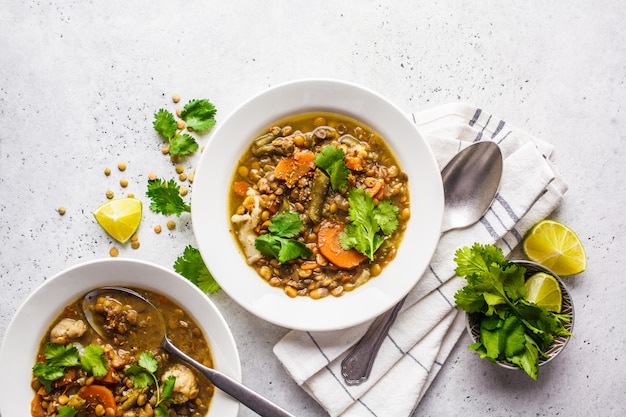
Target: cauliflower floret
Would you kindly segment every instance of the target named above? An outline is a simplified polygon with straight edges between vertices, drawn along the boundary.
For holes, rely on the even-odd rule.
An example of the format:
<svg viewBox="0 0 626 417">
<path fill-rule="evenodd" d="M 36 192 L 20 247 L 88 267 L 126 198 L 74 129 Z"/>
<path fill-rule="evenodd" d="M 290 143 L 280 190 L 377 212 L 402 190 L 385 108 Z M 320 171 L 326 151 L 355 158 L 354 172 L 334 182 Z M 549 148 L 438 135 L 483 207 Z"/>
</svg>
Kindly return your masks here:
<svg viewBox="0 0 626 417">
<path fill-rule="evenodd" d="M 52 343 L 65 344 L 72 340 L 80 338 L 87 330 L 86 324 L 81 320 L 76 320 L 68 318 L 62 318 L 52 329 L 50 333 L 50 340 Z"/>
<path fill-rule="evenodd" d="M 260 221 L 262 210 L 260 203 L 260 197 L 257 191 L 250 188 L 248 191 L 248 196 L 251 196 L 254 202 L 249 213 L 239 215 L 237 214 L 232 215 L 231 220 L 237 227 L 237 235 L 242 245 L 249 264 L 252 264 L 262 257 L 261 253 L 255 248 L 255 240 L 257 236 L 256 232 L 253 230 L 256 228 Z"/>
<path fill-rule="evenodd" d="M 183 403 L 191 399 L 195 399 L 198 394 L 199 390 L 196 379 L 192 371 L 183 365 L 179 364 L 175 364 L 166 371 L 162 376 L 162 381 L 164 381 L 170 376 L 175 376 L 176 378 L 172 395 L 172 399 L 177 403 Z"/>
</svg>

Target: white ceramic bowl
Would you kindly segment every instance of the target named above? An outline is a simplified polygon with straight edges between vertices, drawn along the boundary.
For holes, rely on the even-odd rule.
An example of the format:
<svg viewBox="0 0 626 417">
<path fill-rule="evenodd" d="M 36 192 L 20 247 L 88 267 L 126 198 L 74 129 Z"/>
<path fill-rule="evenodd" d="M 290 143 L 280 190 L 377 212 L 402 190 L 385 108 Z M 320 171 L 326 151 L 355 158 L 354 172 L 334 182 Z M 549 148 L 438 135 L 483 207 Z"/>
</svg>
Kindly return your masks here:
<svg viewBox="0 0 626 417">
<path fill-rule="evenodd" d="M 149 290 L 163 294 L 185 308 L 203 330 L 212 350 L 215 368 L 241 382 L 241 371 L 239 358 L 235 343 L 228 326 L 218 310 L 205 294 L 187 280 L 172 271 L 150 263 L 128 259 L 107 259 L 84 263 L 66 270 L 47 280 L 30 295 L 19 309 L 9 325 L 0 350 L 0 367 L 4 375 L 0 380 L 0 414 L 4 416 L 30 416 L 30 403 L 34 396 L 31 386 L 32 368 L 35 362 L 39 343 L 52 320 L 61 313 L 62 309 L 90 290 L 104 285 L 126 285 Z M 239 403 L 217 389 L 209 407 L 208 417 L 234 417 L 238 415 Z"/>
<path fill-rule="evenodd" d="M 430 148 L 413 123 L 400 109 L 379 94 L 362 87 L 342 81 L 313 79 L 290 82 L 268 89 L 243 104 L 226 119 L 218 124 L 206 146 L 196 171 L 191 206 L 193 228 L 199 249 L 205 262 L 223 290 L 233 299 L 250 312 L 270 322 L 287 328 L 312 331 L 322 331 L 346 328 L 372 319 L 393 306 L 415 285 L 427 267 L 439 240 L 443 211 L 443 190 L 439 169 Z M 282 289 L 270 287 L 247 263 L 231 233 L 227 206 L 231 180 L 239 158 L 262 130 L 271 124 L 290 115 L 312 111 L 326 111 L 344 114 L 364 123 L 381 135 L 394 152 L 402 169 L 408 173 L 411 204 L 411 217 L 396 257 L 383 271 L 381 275 L 341 297 L 330 296 L 316 300 L 306 297 L 289 298 Z"/>
</svg>

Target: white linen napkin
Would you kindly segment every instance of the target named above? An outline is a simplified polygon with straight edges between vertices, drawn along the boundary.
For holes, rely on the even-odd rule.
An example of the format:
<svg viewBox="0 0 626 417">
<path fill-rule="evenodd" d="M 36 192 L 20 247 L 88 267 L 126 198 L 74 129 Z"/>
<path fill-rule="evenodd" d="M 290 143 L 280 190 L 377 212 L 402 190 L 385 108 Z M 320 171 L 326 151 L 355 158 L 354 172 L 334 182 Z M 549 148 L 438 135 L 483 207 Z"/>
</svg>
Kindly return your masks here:
<svg viewBox="0 0 626 417">
<path fill-rule="evenodd" d="M 548 160 L 553 148 L 548 143 L 541 141 L 476 107 L 461 103 L 453 103 L 413 114 L 413 119 L 432 148 L 441 170 L 457 152 L 475 141 L 492 140 L 499 144 L 505 159 L 501 184 L 493 205 L 480 221 L 469 228 L 447 232 L 442 236 L 429 267 L 409 294 L 397 319 L 381 347 L 368 380 L 357 386 L 347 385 L 341 375 L 340 363 L 351 348 L 363 335 L 370 323 L 339 331 L 327 332 L 291 331 L 274 346 L 274 353 L 294 380 L 326 409 L 330 416 L 409 416 L 416 407 L 447 358 L 465 327 L 465 314 L 455 308 L 454 293 L 465 285 L 465 281 L 455 276 L 454 252 L 459 248 L 478 242 L 485 244 L 494 243 L 507 254 L 520 243 L 528 229 L 538 221 L 548 216 L 560 203 L 567 187 L 554 170 Z"/>
</svg>

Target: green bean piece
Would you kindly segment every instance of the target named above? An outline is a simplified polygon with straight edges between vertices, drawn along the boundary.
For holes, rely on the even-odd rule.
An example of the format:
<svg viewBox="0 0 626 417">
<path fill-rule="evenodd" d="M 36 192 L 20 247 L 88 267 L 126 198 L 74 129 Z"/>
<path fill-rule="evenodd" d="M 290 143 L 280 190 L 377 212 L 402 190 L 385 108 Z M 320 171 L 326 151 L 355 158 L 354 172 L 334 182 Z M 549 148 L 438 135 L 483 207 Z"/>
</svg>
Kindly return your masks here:
<svg viewBox="0 0 626 417">
<path fill-rule="evenodd" d="M 322 210 L 330 182 L 329 177 L 324 172 L 319 169 L 316 169 L 314 175 L 311 190 L 311 196 L 307 214 L 312 221 L 317 224 L 322 220 Z"/>
</svg>

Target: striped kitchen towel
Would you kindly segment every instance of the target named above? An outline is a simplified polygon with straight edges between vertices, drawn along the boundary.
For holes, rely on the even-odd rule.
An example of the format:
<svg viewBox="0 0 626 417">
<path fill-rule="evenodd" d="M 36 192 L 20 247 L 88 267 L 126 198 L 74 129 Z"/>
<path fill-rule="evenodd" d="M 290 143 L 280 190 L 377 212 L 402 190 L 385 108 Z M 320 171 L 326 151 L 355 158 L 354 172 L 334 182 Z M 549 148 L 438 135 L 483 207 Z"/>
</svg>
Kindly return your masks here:
<svg viewBox="0 0 626 417">
<path fill-rule="evenodd" d="M 274 346 L 274 352 L 292 378 L 327 410 L 330 416 L 367 416 L 390 417 L 409 416 L 416 407 L 440 369 L 465 328 L 465 314 L 454 307 L 454 293 L 465 284 L 463 280 L 455 276 L 454 252 L 459 248 L 478 242 L 485 244 L 494 243 L 507 254 L 520 243 L 527 230 L 538 221 L 548 216 L 560 203 L 567 186 L 554 170 L 548 159 L 553 149 L 548 143 L 541 141 L 476 107 L 460 103 L 454 103 L 415 113 L 413 119 L 430 145 L 441 169 L 460 150 L 475 141 L 490 140 L 499 144 L 505 159 L 501 184 L 493 205 L 478 223 L 466 229 L 449 231 L 443 235 L 427 270 L 409 294 L 399 315 L 382 345 L 368 380 L 360 385 L 352 386 L 346 384 L 341 375 L 340 362 L 368 328 L 369 322 L 350 329 L 331 332 L 313 332 L 291 331 Z"/>
</svg>

